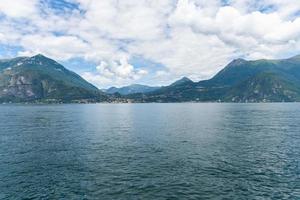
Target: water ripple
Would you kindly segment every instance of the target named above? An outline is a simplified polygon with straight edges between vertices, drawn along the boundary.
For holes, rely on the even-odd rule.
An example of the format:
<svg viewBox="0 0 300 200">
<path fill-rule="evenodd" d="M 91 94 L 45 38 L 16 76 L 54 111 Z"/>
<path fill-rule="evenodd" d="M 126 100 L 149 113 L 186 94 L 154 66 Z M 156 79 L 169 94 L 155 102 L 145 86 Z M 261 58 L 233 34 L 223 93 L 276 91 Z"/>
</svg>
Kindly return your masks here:
<svg viewBox="0 0 300 200">
<path fill-rule="evenodd" d="M 123 104 L 117 105 L 98 104 L 96 105 L 60 105 L 38 106 L 4 105 L 0 107 L 0 199 L 196 199 L 300 199 L 300 104 Z"/>
</svg>

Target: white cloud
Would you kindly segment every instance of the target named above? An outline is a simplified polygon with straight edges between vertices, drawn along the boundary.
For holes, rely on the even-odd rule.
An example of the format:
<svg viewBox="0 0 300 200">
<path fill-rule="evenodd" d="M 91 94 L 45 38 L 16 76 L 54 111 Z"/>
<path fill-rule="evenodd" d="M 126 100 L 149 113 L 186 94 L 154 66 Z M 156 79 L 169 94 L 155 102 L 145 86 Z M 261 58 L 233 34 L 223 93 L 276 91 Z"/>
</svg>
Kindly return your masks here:
<svg viewBox="0 0 300 200">
<path fill-rule="evenodd" d="M 234 49 L 225 45 L 216 35 L 208 35 L 197 33 L 196 35 L 191 29 L 183 28 L 174 28 L 168 40 L 152 42 L 144 42 L 132 47 L 130 51 L 134 53 L 142 53 L 146 57 L 153 60 L 158 60 L 168 68 L 169 73 L 173 74 L 176 78 L 183 76 L 192 76 L 198 79 L 206 78 L 217 71 L 229 58 L 232 54 Z"/>
<path fill-rule="evenodd" d="M 62 60 L 66 60 L 73 57 L 75 55 L 80 56 L 84 56 L 85 52 L 89 50 L 88 45 L 75 36 L 63 36 L 43 35 L 29 35 L 22 37 L 20 43 L 22 46 L 26 47 L 26 51 L 24 52 L 19 52 L 19 55 L 33 55 L 38 53 L 42 53 L 50 57 L 53 57 Z"/>
<path fill-rule="evenodd" d="M 1 0 L 0 3 L 0 13 L 2 13 L 9 17 L 18 17 L 16 18 L 24 17 L 28 16 L 35 15 L 37 11 L 37 5 L 38 1 L 36 0 L 12 0 L 14 1 L 8 0 Z"/>
<path fill-rule="evenodd" d="M 159 1 L 157 0 L 152 1 L 144 0 L 131 0 L 123 1 L 109 0 L 97 1 L 93 0 L 88 2 L 83 1 L 79 1 L 86 10 L 85 18 L 82 22 L 91 29 L 97 30 L 98 33 L 108 35 L 108 37 L 115 39 L 125 39 L 144 40 L 148 40 L 155 39 L 163 34 L 164 19 L 172 7 L 172 1 L 170 0 Z"/>
<path fill-rule="evenodd" d="M 148 74 L 147 70 L 143 69 L 135 69 L 134 66 L 128 63 L 128 60 L 125 56 L 118 61 L 113 61 L 109 63 L 105 62 L 106 61 L 101 61 L 100 65 L 96 67 L 96 73 L 86 72 L 81 75 L 85 78 L 85 79 L 94 83 L 98 86 L 101 87 L 108 87 L 112 85 L 119 86 L 120 86 L 124 84 L 128 84 L 140 79 L 144 76 Z"/>
<path fill-rule="evenodd" d="M 80 10 L 76 9 L 59 12 L 39 0 L 0 0 L 0 14 L 7 16 L 0 19 L 0 44 L 18 46 L 24 49 L 18 55 L 31 55 L 37 53 L 41 53 L 60 60 L 66 60 L 79 57 L 98 64 L 94 71 L 85 70 L 84 77 L 100 87 L 106 86 L 127 84 L 141 80 L 145 77 L 153 80 L 155 85 L 166 82 L 186 75 L 196 80 L 205 79 L 212 76 L 233 58 L 242 57 L 250 59 L 286 57 L 300 52 L 300 7 L 299 0 L 229 0 L 225 6 L 223 0 L 150 0 L 128 0 L 124 1 L 114 0 L 70 0 L 66 2 L 77 3 Z M 151 61 L 162 64 L 164 68 L 151 69 L 146 65 L 143 70 L 136 68 L 128 61 L 137 55 Z"/>
</svg>

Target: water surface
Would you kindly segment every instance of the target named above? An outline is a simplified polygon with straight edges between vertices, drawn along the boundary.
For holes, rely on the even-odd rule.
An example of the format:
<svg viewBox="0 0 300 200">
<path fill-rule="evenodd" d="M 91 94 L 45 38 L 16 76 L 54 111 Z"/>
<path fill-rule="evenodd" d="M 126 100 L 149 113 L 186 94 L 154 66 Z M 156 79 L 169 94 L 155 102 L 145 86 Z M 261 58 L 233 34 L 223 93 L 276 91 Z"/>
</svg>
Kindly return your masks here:
<svg viewBox="0 0 300 200">
<path fill-rule="evenodd" d="M 292 103 L 290 104 L 106 104 L 84 105 L 0 105 L 0 199 L 159 199 L 300 199 L 300 104 Z"/>
</svg>

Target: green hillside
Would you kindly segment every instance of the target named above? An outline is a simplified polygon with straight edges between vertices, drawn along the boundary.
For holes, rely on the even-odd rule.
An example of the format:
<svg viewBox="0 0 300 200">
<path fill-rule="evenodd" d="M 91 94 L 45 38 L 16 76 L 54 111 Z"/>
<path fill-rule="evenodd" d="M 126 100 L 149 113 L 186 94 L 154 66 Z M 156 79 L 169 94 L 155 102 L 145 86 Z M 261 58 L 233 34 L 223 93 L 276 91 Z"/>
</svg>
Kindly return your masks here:
<svg viewBox="0 0 300 200">
<path fill-rule="evenodd" d="M 58 63 L 57 62 L 42 55 L 38 55 L 31 57 L 20 57 L 12 59 L 0 60 L 0 102 L 30 102 L 35 101 L 58 102 L 90 101 L 99 101 L 107 99 L 107 95 L 101 92 L 94 86 L 86 81 L 74 72 L 68 70 Z"/>
<path fill-rule="evenodd" d="M 247 61 L 243 59 L 237 59 L 228 64 L 226 67 L 209 80 L 197 82 L 187 81 L 180 81 L 152 92 L 145 94 L 135 94 L 128 97 L 137 101 L 146 102 L 175 102 L 198 101 L 205 102 L 209 101 L 226 102 L 279 102 L 286 101 L 290 102 L 295 101 L 300 101 L 300 56 L 296 56 L 288 59 L 276 60 L 266 60 L 266 59 L 251 61 Z"/>
</svg>

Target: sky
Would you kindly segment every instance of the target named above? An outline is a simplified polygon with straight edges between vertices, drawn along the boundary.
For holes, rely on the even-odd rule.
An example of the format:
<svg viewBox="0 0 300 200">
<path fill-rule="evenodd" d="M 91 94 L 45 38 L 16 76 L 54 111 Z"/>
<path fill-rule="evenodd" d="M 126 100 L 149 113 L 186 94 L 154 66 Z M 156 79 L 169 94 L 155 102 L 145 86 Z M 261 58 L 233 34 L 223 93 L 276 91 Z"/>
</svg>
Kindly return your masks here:
<svg viewBox="0 0 300 200">
<path fill-rule="evenodd" d="M 251 60 L 264 58 L 269 59 L 285 58 L 300 54 L 300 0 L 150 0 L 0 0 L 0 58 L 9 58 L 19 56 L 32 56 L 39 53 L 54 59 L 61 63 L 67 68 L 74 71 L 99 88 L 107 88 L 111 86 L 122 86 L 136 83 L 152 85 L 166 85 L 184 76 L 188 77 L 195 81 L 209 79 L 233 59 L 242 58 Z"/>
</svg>

